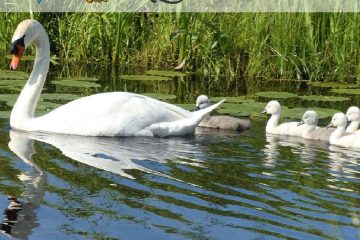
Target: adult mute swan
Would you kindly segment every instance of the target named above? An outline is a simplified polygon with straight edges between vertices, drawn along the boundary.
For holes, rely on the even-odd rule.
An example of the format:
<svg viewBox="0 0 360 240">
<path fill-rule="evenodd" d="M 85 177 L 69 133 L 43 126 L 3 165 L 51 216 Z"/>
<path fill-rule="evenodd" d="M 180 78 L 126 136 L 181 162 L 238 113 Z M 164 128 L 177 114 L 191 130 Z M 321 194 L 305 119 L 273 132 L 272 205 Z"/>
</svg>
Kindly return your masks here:
<svg viewBox="0 0 360 240">
<path fill-rule="evenodd" d="M 335 113 L 328 127 L 333 126 L 337 127 L 333 133 L 331 134 L 329 142 L 333 145 L 342 146 L 340 147 L 355 148 L 360 149 L 360 134 L 350 133 L 345 132 L 345 130 L 347 123 L 347 118 L 345 114 L 341 113 Z"/>
<path fill-rule="evenodd" d="M 346 129 L 346 132 L 355 132 L 358 130 L 360 123 L 360 110 L 359 108 L 355 106 L 350 106 L 352 107 L 349 107 L 346 114 L 347 120 L 351 122 Z"/>
<path fill-rule="evenodd" d="M 302 137 L 306 139 L 319 140 L 328 142 L 331 135 L 334 129 L 324 128 L 318 127 L 317 125 L 318 121 L 318 117 L 316 112 L 311 110 L 307 110 L 304 114 L 301 121 L 297 124 L 300 125 L 305 125 L 305 128 L 302 134 Z"/>
<path fill-rule="evenodd" d="M 294 136 L 302 136 L 303 131 L 306 127 L 303 125 L 298 126 L 298 122 L 288 122 L 278 125 L 281 113 L 281 106 L 279 102 L 275 100 L 273 100 L 269 102 L 268 103 L 262 113 L 270 114 L 271 116 L 267 123 L 266 128 L 266 133 L 283 135 Z"/>
<path fill-rule="evenodd" d="M 235 118 L 236 117 L 224 116 L 211 116 L 208 114 L 198 126 L 202 127 L 231 130 L 238 131 L 244 130 L 250 128 L 251 124 L 250 120 Z M 210 102 L 209 98 L 205 95 L 201 95 L 197 98 L 196 102 L 196 106 L 195 110 L 199 110 L 204 109 L 210 106 Z"/>
<path fill-rule="evenodd" d="M 41 117 L 34 117 L 34 111 L 45 81 L 48 72 L 50 60 L 50 49 L 48 36 L 42 25 L 37 20 L 25 20 L 18 25 L 12 39 L 11 52 L 14 55 L 10 67 L 12 70 L 16 70 L 19 64 L 21 57 L 26 49 L 33 41 L 36 49 L 36 56 L 33 70 L 17 101 L 12 110 L 10 120 L 11 128 L 26 131 L 38 131 L 89 136 L 158 136 L 163 137 L 175 135 L 183 135 L 193 133 L 198 124 L 214 109 L 222 103 L 222 101 L 198 112 L 193 113 L 176 106 L 169 104 L 141 95 L 123 92 L 103 93 L 81 98 L 66 104 Z"/>
</svg>

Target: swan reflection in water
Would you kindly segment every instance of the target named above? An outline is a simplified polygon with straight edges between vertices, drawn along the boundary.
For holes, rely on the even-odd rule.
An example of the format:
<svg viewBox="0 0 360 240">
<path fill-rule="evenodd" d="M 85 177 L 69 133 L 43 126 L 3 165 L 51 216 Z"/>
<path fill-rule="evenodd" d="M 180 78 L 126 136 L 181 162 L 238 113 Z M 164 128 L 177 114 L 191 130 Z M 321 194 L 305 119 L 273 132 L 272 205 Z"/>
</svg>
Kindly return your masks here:
<svg viewBox="0 0 360 240">
<path fill-rule="evenodd" d="M 46 180 L 45 170 L 36 165 L 31 159 L 35 152 L 34 145 L 35 141 L 42 142 L 53 146 L 61 151 L 63 155 L 81 163 L 93 167 L 131 179 L 135 178 L 125 171 L 133 169 L 178 181 L 181 181 L 161 172 L 144 166 L 158 166 L 154 165 L 142 164 L 142 161 L 151 161 L 156 163 L 165 164 L 168 162 L 173 162 L 177 164 L 188 165 L 199 167 L 203 167 L 203 161 L 207 158 L 206 151 L 207 147 L 202 144 L 210 144 L 215 140 L 222 139 L 222 134 L 218 131 L 207 131 L 197 130 L 197 136 L 170 138 L 126 137 L 84 137 L 80 136 L 40 133 L 33 133 L 10 130 L 10 137 L 9 148 L 25 163 L 31 168 L 29 170 L 20 174 L 19 178 L 25 186 L 25 190 L 19 198 L 21 201 L 21 207 L 16 210 L 16 219 L 12 220 L 13 225 L 6 232 L 17 238 L 26 238 L 37 225 L 37 217 L 34 210 L 40 206 L 44 193 L 44 184 Z M 9 217 L 5 216 L 3 222 Z M 227 139 L 230 136 L 225 135 Z"/>
<path fill-rule="evenodd" d="M 264 165 L 268 167 L 275 167 L 276 161 L 280 158 L 279 146 L 284 147 L 289 147 L 292 153 L 301 156 L 301 161 L 305 163 L 311 163 L 316 157 L 318 150 L 326 151 L 328 143 L 322 141 L 318 141 L 306 139 L 299 137 L 278 135 L 270 134 L 266 134 L 266 139 L 267 143 L 263 149 L 265 156 L 265 160 Z"/>
<path fill-rule="evenodd" d="M 310 140 L 297 137 L 293 137 L 278 135 L 267 134 L 266 139 L 267 143 L 263 149 L 264 155 L 265 153 L 264 165 L 268 167 L 275 167 L 277 159 L 280 159 L 280 147 L 289 147 L 291 152 L 299 156 L 301 161 L 304 163 L 310 164 L 319 157 L 319 154 L 323 154 L 329 158 L 329 162 L 326 163 L 329 165 L 329 174 L 334 178 L 329 178 L 328 181 L 331 182 L 337 181 L 341 178 L 354 179 L 354 175 L 359 174 L 358 167 L 359 166 L 360 152 L 340 147 L 329 145 L 327 142 Z"/>
<path fill-rule="evenodd" d="M 25 186 L 25 191 L 20 195 L 21 201 L 20 203 L 15 196 L 9 196 L 10 204 L 4 211 L 3 221 L 1 223 L 1 230 L 6 234 L 10 234 L 14 237 L 24 239 L 29 235 L 34 228 L 38 226 L 37 221 L 37 217 L 34 211 L 40 204 L 44 194 L 43 188 L 46 181 L 46 176 L 42 169 L 33 162 L 31 158 L 35 152 L 33 140 L 26 135 L 19 132 L 10 131 L 10 141 L 8 145 L 11 151 L 12 151 L 25 163 L 31 168 L 17 176 L 23 183 Z M 7 235 L 0 235 L 0 237 L 7 237 Z"/>
<path fill-rule="evenodd" d="M 344 182 L 344 179 L 350 180 L 353 179 L 357 179 L 356 175 L 360 174 L 359 170 L 360 163 L 359 158 L 360 160 L 360 152 L 345 148 L 331 145 L 329 148 L 329 155 L 330 163 L 329 161 L 330 169 L 330 175 L 334 177 L 333 179 L 330 179 L 330 182 L 339 181 L 339 179 Z M 349 191 L 353 191 L 348 189 L 342 188 L 342 190 Z M 333 186 L 331 183 L 330 185 L 332 188 Z"/>
</svg>

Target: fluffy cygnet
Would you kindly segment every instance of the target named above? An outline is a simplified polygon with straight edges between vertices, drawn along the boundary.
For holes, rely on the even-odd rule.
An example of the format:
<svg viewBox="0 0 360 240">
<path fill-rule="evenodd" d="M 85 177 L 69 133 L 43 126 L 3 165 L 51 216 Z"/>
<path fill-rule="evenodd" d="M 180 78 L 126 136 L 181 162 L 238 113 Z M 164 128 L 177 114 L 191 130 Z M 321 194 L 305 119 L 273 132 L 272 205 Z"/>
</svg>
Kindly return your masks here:
<svg viewBox="0 0 360 240">
<path fill-rule="evenodd" d="M 359 108 L 355 106 L 350 106 L 352 107 L 348 108 L 346 115 L 348 121 L 351 122 L 346 129 L 346 132 L 355 132 L 358 130 L 360 123 L 360 110 Z"/>
<path fill-rule="evenodd" d="M 201 127 L 232 130 L 239 131 L 244 130 L 250 128 L 251 124 L 250 120 L 245 119 L 241 119 L 233 117 L 227 116 L 212 116 L 208 115 L 199 125 Z M 205 95 L 201 95 L 197 98 L 196 102 L 196 106 L 195 110 L 198 110 L 203 109 L 209 106 L 210 106 L 210 102 L 209 98 Z"/>
<path fill-rule="evenodd" d="M 283 135 L 294 136 L 302 136 L 302 134 L 305 128 L 305 125 L 302 125 L 298 126 L 298 122 L 289 122 L 283 123 L 279 125 L 279 121 L 281 113 L 281 106 L 279 102 L 275 100 L 273 100 L 268 103 L 263 112 L 264 113 L 270 114 L 271 116 L 267 123 L 266 128 L 266 133 Z"/>
<path fill-rule="evenodd" d="M 353 133 L 349 133 L 345 132 L 345 130 L 347 123 L 347 118 L 345 114 L 341 113 L 336 113 L 333 117 L 330 124 L 327 126 L 333 126 L 337 127 L 333 133 L 331 134 L 329 142 L 333 145 L 350 148 L 360 148 L 360 134 Z"/>
<path fill-rule="evenodd" d="M 318 140 L 325 141 L 329 141 L 330 136 L 334 130 L 334 129 L 318 127 L 317 125 L 318 121 L 318 117 L 316 112 L 311 110 L 307 110 L 304 114 L 301 121 L 300 120 L 299 125 L 305 125 L 305 128 L 302 134 L 302 137 L 306 139 Z"/>
</svg>

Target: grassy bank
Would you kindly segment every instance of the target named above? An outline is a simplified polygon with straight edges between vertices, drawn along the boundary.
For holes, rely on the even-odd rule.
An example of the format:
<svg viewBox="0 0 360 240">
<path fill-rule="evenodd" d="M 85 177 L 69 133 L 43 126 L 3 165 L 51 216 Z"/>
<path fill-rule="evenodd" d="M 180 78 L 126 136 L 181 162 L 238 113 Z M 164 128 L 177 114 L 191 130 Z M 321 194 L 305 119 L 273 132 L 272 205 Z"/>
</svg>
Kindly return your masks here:
<svg viewBox="0 0 360 240">
<path fill-rule="evenodd" d="M 35 14 L 34 17 L 44 24 L 49 33 L 52 46 L 52 53 L 65 60 L 84 61 L 110 61 L 115 64 L 140 64 L 154 68 L 171 69 L 186 59 L 186 70 L 212 74 L 221 74 L 251 77 L 262 77 L 268 79 L 304 79 L 326 81 L 340 81 L 355 82 L 360 79 L 360 15 L 355 13 L 241 13 L 235 14 L 213 13 L 123 13 L 117 14 L 77 13 L 73 14 L 61 13 L 59 14 Z M 11 37 L 18 22 L 29 17 L 29 14 L 0 14 L 0 53 L 8 53 Z"/>
</svg>

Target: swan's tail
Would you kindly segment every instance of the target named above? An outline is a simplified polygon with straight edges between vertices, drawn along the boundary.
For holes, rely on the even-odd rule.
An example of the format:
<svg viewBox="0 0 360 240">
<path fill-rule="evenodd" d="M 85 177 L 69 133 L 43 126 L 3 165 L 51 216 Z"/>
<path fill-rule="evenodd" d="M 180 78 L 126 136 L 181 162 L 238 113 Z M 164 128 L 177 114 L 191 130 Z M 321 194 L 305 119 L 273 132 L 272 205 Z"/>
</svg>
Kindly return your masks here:
<svg viewBox="0 0 360 240">
<path fill-rule="evenodd" d="M 225 100 L 224 98 L 223 100 L 219 101 L 219 102 L 208 107 L 197 111 L 192 112 L 192 116 L 191 118 L 198 122 L 198 124 L 212 111 L 222 104 Z"/>
<path fill-rule="evenodd" d="M 192 112 L 191 117 L 171 122 L 165 122 L 154 124 L 148 127 L 148 128 L 154 136 L 162 137 L 173 136 L 185 135 L 194 133 L 195 129 L 207 115 L 225 101 L 225 99 L 223 99 L 223 100 L 204 109 L 198 111 Z"/>
</svg>

